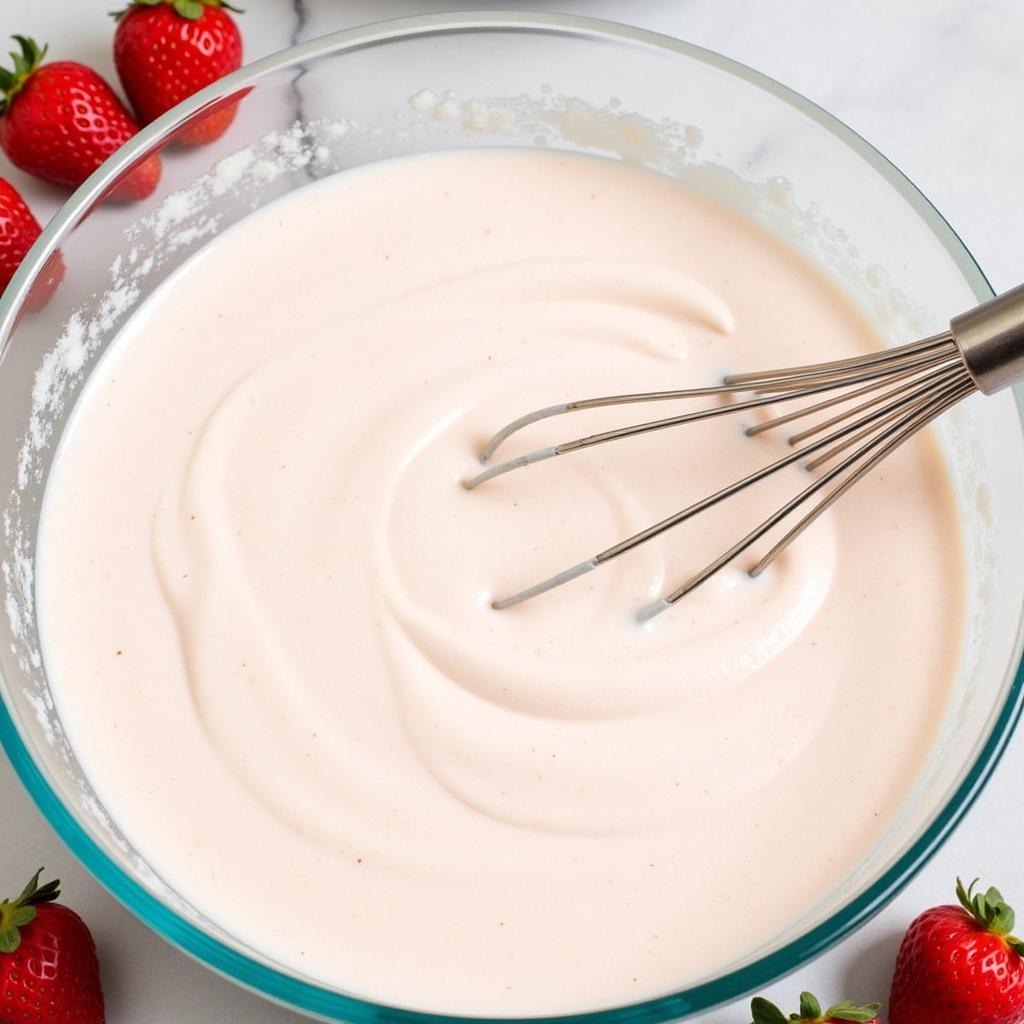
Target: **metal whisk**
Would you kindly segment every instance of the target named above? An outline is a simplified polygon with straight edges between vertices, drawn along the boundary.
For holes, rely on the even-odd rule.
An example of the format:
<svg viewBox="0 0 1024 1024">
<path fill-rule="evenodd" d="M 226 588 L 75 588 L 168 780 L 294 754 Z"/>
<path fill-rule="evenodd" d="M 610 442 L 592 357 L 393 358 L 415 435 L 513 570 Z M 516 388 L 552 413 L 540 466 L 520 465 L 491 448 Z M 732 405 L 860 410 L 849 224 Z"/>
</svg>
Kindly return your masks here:
<svg viewBox="0 0 1024 1024">
<path fill-rule="evenodd" d="M 496 477 L 546 459 L 628 437 L 777 404 L 812 398 L 816 400 L 745 429 L 750 436 L 801 420 L 800 429 L 787 438 L 794 451 L 585 560 L 508 597 L 492 602 L 494 609 L 506 609 L 572 581 L 796 462 L 812 470 L 833 465 L 726 551 L 672 591 L 640 612 L 640 621 L 646 621 L 677 602 L 831 486 L 827 493 L 799 518 L 749 572 L 755 578 L 815 520 L 901 444 L 962 399 L 977 391 L 991 395 L 1024 376 L 1024 289 L 1024 284 L 953 319 L 947 332 L 875 354 L 824 363 L 731 375 L 717 386 L 590 398 L 541 408 L 510 422 L 490 439 L 479 458 L 485 469 L 463 483 L 469 491 Z M 539 449 L 493 465 L 492 460 L 499 447 L 516 432 L 541 420 L 572 412 L 612 406 L 719 397 L 740 400 L 593 434 Z"/>
</svg>

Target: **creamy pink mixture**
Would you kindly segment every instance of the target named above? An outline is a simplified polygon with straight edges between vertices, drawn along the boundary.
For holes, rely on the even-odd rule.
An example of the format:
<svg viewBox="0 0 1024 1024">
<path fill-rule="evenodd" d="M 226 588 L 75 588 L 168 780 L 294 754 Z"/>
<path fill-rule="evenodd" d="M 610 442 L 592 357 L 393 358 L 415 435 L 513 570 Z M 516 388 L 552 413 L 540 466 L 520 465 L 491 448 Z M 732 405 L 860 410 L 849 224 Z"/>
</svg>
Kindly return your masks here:
<svg viewBox="0 0 1024 1024">
<path fill-rule="evenodd" d="M 612 161 L 553 153 L 502 150 L 446 153 L 389 162 L 335 176 L 253 216 L 200 253 L 136 314 L 96 372 L 65 439 L 46 499 L 38 589 L 47 664 L 69 735 L 105 805 L 158 872 L 230 934 L 291 969 L 358 995 L 418 1009 L 503 1015 L 582 1010 L 664 994 L 746 955 L 812 910 L 865 856 L 906 797 L 932 747 L 958 660 L 961 622 L 958 527 L 944 466 L 931 438 L 918 437 L 849 495 L 756 582 L 737 565 L 643 628 L 634 613 L 717 554 L 808 479 L 799 468 L 580 580 L 514 610 L 495 612 L 489 602 L 578 561 L 762 464 L 784 448 L 781 437 L 745 438 L 733 418 L 654 434 L 545 462 L 467 493 L 460 485 L 487 435 L 520 412 L 575 397 L 712 382 L 726 372 L 858 354 L 880 343 L 854 308 L 805 261 L 750 223 L 669 180 Z M 509 446 L 509 454 L 649 415 L 649 407 L 538 423 Z"/>
</svg>

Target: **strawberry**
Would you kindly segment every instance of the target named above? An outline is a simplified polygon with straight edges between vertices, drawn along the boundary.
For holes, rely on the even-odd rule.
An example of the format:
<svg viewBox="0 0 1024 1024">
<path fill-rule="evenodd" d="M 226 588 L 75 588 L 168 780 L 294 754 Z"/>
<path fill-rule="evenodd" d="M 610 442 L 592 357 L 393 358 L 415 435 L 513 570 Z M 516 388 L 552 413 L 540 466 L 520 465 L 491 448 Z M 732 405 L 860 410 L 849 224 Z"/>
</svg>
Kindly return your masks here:
<svg viewBox="0 0 1024 1024">
<path fill-rule="evenodd" d="M 240 12 L 224 0 L 132 0 L 128 8 L 113 15 L 118 22 L 114 45 L 115 64 L 123 87 L 140 122 L 147 124 L 196 92 L 241 66 L 243 51 L 240 33 L 229 11 Z M 222 106 L 180 133 L 177 139 L 188 144 L 200 144 L 212 141 L 223 135 L 235 117 L 238 104 L 234 102 Z"/>
<path fill-rule="evenodd" d="M 793 1013 L 787 1016 L 773 1004 L 758 996 L 751 1001 L 752 1024 L 790 1024 L 795 1021 L 804 1024 L 838 1024 L 838 1022 L 861 1022 L 861 1024 L 879 1024 L 880 1003 L 859 1005 L 846 1001 L 837 1004 L 823 1012 L 819 1002 L 810 992 L 802 992 L 800 998 L 800 1008 L 798 1013 Z"/>
<path fill-rule="evenodd" d="M 41 232 L 41 227 L 36 219 L 16 189 L 4 179 L 0 177 L 0 293 L 7 286 L 28 250 Z"/>
<path fill-rule="evenodd" d="M 59 896 L 59 881 L 55 880 L 39 888 L 40 869 L 15 901 L 4 900 L 0 905 L 0 1020 L 52 1024 L 103 1024 L 105 1017 L 96 951 L 91 935 L 81 918 L 70 909 L 54 902 Z"/>
<path fill-rule="evenodd" d="M 1017 1024 L 1024 1019 L 1024 942 L 1011 935 L 1016 917 L 997 889 L 975 892 L 976 880 L 967 890 L 958 878 L 956 890 L 959 905 L 944 905 L 925 911 L 911 923 L 898 952 L 890 998 L 889 1024 L 934 1024 L 938 1021 L 960 1024 Z"/>
<path fill-rule="evenodd" d="M 41 232 L 41 227 L 20 195 L 12 185 L 0 177 L 0 294 L 6 288 L 28 250 Z M 59 253 L 55 252 L 51 256 L 44 273 L 38 278 L 26 303 L 29 311 L 42 308 L 64 276 L 64 265 Z"/>
<path fill-rule="evenodd" d="M 14 72 L 0 68 L 0 144 L 14 165 L 27 172 L 60 185 L 78 187 L 107 158 L 138 132 L 138 127 L 107 83 L 90 68 L 75 62 L 41 63 L 47 51 L 26 37 L 14 36 L 21 53 L 12 53 Z M 160 158 L 154 154 L 132 171 L 113 191 L 121 199 L 140 199 L 154 192 L 161 174 Z"/>
</svg>

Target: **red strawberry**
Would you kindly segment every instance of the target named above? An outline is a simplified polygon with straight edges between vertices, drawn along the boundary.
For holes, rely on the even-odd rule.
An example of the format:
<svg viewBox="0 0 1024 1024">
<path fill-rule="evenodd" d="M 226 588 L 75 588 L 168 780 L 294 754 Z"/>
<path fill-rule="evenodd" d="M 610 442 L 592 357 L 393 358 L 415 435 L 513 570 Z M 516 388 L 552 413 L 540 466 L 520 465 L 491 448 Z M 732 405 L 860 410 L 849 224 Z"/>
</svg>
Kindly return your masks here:
<svg viewBox="0 0 1024 1024">
<path fill-rule="evenodd" d="M 40 225 L 16 189 L 4 179 L 0 177 L 0 294 L 5 289 L 28 250 L 41 232 Z M 64 266 L 60 254 L 55 252 L 51 257 L 46 269 L 36 282 L 27 302 L 29 311 L 42 308 L 63 278 Z"/>
<path fill-rule="evenodd" d="M 40 65 L 45 53 L 32 39 L 14 35 L 21 52 L 12 54 L 15 70 L 0 69 L 0 144 L 14 165 L 31 174 L 62 185 L 78 187 L 109 156 L 137 133 L 138 127 L 107 83 L 88 67 L 71 61 Z M 120 199 L 140 199 L 154 192 L 161 174 L 160 158 L 154 154 L 121 182 L 113 192 Z"/>
<path fill-rule="evenodd" d="M 1011 935 L 1016 915 L 993 887 L 982 893 L 975 893 L 976 880 L 967 890 L 958 878 L 956 891 L 960 906 L 946 905 L 927 910 L 911 923 L 898 952 L 890 999 L 889 1024 L 932 1024 L 949 1021 L 958 1024 L 1017 1024 L 1024 1019 L 1024 943 Z"/>
<path fill-rule="evenodd" d="M 240 33 L 229 11 L 240 12 L 224 0 L 131 0 L 130 7 L 114 15 L 118 22 L 114 47 L 115 62 L 122 85 L 140 121 L 147 124 L 196 92 L 241 66 L 243 50 Z M 177 140 L 190 144 L 206 143 L 222 136 L 236 116 L 236 102 L 222 106 L 178 135 Z"/>
<path fill-rule="evenodd" d="M 40 225 L 16 189 L 4 179 L 0 177 L 0 293 L 7 286 L 28 250 L 42 231 Z"/>
<path fill-rule="evenodd" d="M 879 1024 L 880 1003 L 860 1005 L 847 1001 L 841 1002 L 823 1012 L 818 1000 L 810 992 L 802 992 L 800 998 L 800 1011 L 787 1016 L 773 1004 L 761 997 L 753 998 L 751 1008 L 753 1024 L 790 1024 L 795 1021 L 804 1024 L 838 1024 L 838 1022 L 860 1022 L 860 1024 Z M 940 1024 L 937 1020 L 931 1024 Z"/>
<path fill-rule="evenodd" d="M 59 881 L 55 880 L 38 888 L 39 870 L 17 900 L 0 902 L 0 1020 L 23 1022 L 27 1024 L 104 1024 L 105 1016 L 96 951 L 91 935 L 81 918 L 67 907 L 53 902 L 59 897 Z"/>
</svg>

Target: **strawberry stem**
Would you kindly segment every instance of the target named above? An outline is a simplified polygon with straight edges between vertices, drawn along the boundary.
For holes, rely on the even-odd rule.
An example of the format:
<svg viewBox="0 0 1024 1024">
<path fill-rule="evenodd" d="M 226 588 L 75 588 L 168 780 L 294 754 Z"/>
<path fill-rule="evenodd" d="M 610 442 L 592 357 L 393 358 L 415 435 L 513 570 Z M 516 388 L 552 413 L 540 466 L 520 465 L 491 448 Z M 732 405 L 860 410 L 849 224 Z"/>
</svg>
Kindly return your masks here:
<svg viewBox="0 0 1024 1024">
<path fill-rule="evenodd" d="M 968 887 L 964 887 L 962 880 L 958 876 L 956 888 L 957 899 L 962 907 L 974 920 L 979 927 L 1004 939 L 1007 945 L 1019 955 L 1024 956 L 1024 941 L 1012 935 L 1015 924 L 1015 913 L 1012 907 L 1006 904 L 998 888 L 990 887 L 983 892 L 974 892 L 979 880 L 975 878 Z"/>
<path fill-rule="evenodd" d="M 41 887 L 37 884 L 44 868 L 40 868 L 35 874 L 14 902 L 6 899 L 0 902 L 0 954 L 16 952 L 21 942 L 20 929 L 36 919 L 36 906 L 59 899 L 59 880 L 53 880 Z"/>
<path fill-rule="evenodd" d="M 109 13 L 117 21 L 135 7 L 154 7 L 163 4 L 172 6 L 178 15 L 189 20 L 197 20 L 202 17 L 205 7 L 221 8 L 237 14 L 244 13 L 244 10 L 235 6 L 226 0 L 130 0 L 128 7 Z"/>
<path fill-rule="evenodd" d="M 878 1020 L 880 1003 L 857 1004 L 847 1001 L 838 1003 L 823 1012 L 819 1000 L 810 992 L 802 992 L 800 996 L 800 1008 L 798 1013 L 792 1013 L 787 1017 L 776 1005 L 761 997 L 754 998 L 751 1004 L 752 1024 L 824 1024 L 831 1021 L 853 1022 L 853 1024 L 872 1024 Z"/>
<path fill-rule="evenodd" d="M 0 67 L 0 117 L 5 113 L 14 97 L 22 88 L 27 80 L 45 57 L 48 47 L 40 47 L 32 38 L 14 34 L 12 38 L 17 42 L 20 52 L 11 51 L 9 55 L 13 61 L 14 71 Z"/>
</svg>

